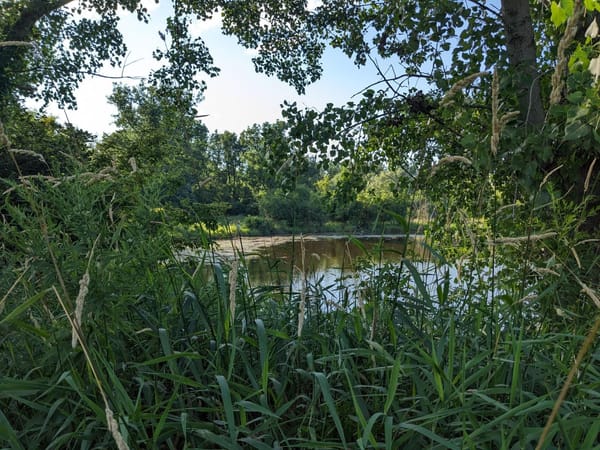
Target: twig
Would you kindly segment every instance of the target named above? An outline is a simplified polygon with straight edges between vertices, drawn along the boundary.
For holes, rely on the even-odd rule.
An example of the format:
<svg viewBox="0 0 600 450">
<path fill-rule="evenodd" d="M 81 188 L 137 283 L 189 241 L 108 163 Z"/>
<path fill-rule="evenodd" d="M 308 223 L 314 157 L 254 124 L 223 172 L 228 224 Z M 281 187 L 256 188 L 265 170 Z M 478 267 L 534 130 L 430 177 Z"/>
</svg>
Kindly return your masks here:
<svg viewBox="0 0 600 450">
<path fill-rule="evenodd" d="M 550 429 L 554 421 L 558 414 L 558 411 L 565 399 L 569 388 L 575 375 L 579 368 L 583 359 L 591 346 L 600 328 L 600 314 L 596 319 L 596 321 L 586 337 L 578 353 L 574 363 L 561 390 L 558 398 L 555 403 L 552 411 L 543 430 L 535 450 L 540 450 L 542 447 L 550 431 Z"/>
</svg>

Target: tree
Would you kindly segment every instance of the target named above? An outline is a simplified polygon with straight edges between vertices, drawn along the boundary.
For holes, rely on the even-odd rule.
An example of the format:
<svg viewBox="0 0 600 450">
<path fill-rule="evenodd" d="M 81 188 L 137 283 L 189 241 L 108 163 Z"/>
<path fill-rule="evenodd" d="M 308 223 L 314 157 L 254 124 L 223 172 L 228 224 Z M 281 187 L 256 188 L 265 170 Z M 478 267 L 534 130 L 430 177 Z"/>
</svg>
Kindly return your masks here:
<svg viewBox="0 0 600 450">
<path fill-rule="evenodd" d="M 3 127 L 4 136 L 9 141 L 0 143 L 0 178 L 11 178 L 36 174 L 43 174 L 55 176 L 60 176 L 70 172 L 75 167 L 85 164 L 89 157 L 89 144 L 93 140 L 93 136 L 87 132 L 76 128 L 71 125 L 60 125 L 55 118 L 15 108 L 3 112 L 9 119 Z"/>
<path fill-rule="evenodd" d="M 113 166 L 122 171 L 135 173 L 140 186 L 157 190 L 164 200 L 172 206 L 181 207 L 183 203 L 197 202 L 201 196 L 202 185 L 210 175 L 208 152 L 207 148 L 208 130 L 197 118 L 193 97 L 164 96 L 160 88 L 143 84 L 133 87 L 117 85 L 109 99 L 117 108 L 118 112 L 115 117 L 115 122 L 118 128 L 116 132 L 104 136 L 94 149 L 91 157 L 93 164 L 97 167 Z"/>
<path fill-rule="evenodd" d="M 213 133 L 210 137 L 209 150 L 211 154 L 211 158 L 217 170 L 222 176 L 221 182 L 229 189 L 230 198 L 235 198 L 239 195 L 240 181 L 239 171 L 241 170 L 241 159 L 243 148 L 238 139 L 238 137 L 235 133 L 228 131 L 221 133 Z"/>
<path fill-rule="evenodd" d="M 123 62 L 126 54 L 126 47 L 118 27 L 120 9 L 137 14 L 139 20 L 147 22 L 149 16 L 142 0 L 53 0 L 49 1 L 33 0 L 11 0 L 3 2 L 0 17 L 0 41 L 4 41 L 0 49 L 0 107 L 24 97 L 39 97 L 46 101 L 55 101 L 71 107 L 76 106 L 73 92 L 86 75 L 95 75 L 105 62 L 115 66 Z M 168 90 L 201 90 L 203 85 L 193 77 L 200 71 L 214 76 L 218 71 L 212 65 L 212 59 L 202 40 L 191 38 L 187 30 L 192 12 L 199 18 L 208 17 L 214 9 L 214 2 L 203 2 L 202 9 L 188 5 L 196 2 L 174 2 L 174 16 L 168 19 L 165 32 L 161 35 L 165 40 L 166 50 L 155 50 L 154 57 L 169 64 L 151 74 L 150 79 Z M 95 18 L 90 18 L 83 13 L 96 12 Z"/>
<path fill-rule="evenodd" d="M 306 0 L 216 0 L 206 1 L 182 0 L 173 2 L 174 14 L 168 21 L 165 36 L 166 50 L 155 51 L 156 58 L 171 63 L 151 74 L 150 80 L 167 92 L 203 89 L 193 76 L 200 71 L 217 74 L 203 41 L 190 37 L 187 25 L 193 20 L 204 20 L 219 11 L 223 19 L 223 32 L 237 36 L 242 45 L 259 50 L 254 60 L 257 70 L 283 79 L 300 91 L 321 75 L 320 59 L 327 44 L 341 49 L 360 66 L 372 61 L 381 75 L 361 101 L 341 107 L 329 106 L 321 113 L 300 110 L 289 104 L 286 113 L 291 124 L 292 154 L 317 149 L 323 157 L 341 160 L 358 158 L 357 168 L 367 163 L 370 154 L 407 167 L 419 158 L 427 169 L 444 156 L 461 156 L 470 160 L 483 180 L 492 170 L 496 176 L 510 176 L 525 188 L 537 186 L 552 169 L 561 166 L 560 190 L 581 197 L 588 189 L 582 181 L 598 152 L 597 121 L 597 32 L 586 33 L 600 9 L 599 0 L 550 1 L 505 0 L 486 2 L 475 0 L 406 0 L 375 2 L 355 0 L 325 0 L 315 8 L 308 8 Z M 142 21 L 148 16 L 141 1 L 84 0 L 79 9 L 65 0 L 46 2 L 33 0 L 7 2 L 0 20 L 0 39 L 36 42 L 35 46 L 1 46 L 0 97 L 9 99 L 15 91 L 26 94 L 28 87 L 42 85 L 41 96 L 72 103 L 72 91 L 84 74 L 96 70 L 103 60 L 118 64 L 126 51 L 117 29 L 118 7 L 137 12 Z M 102 14 L 97 21 L 79 16 L 80 9 L 92 9 Z"/>
<path fill-rule="evenodd" d="M 358 168 L 366 164 L 365 153 L 403 167 L 414 166 L 415 160 L 422 160 L 421 169 L 429 172 L 436 161 L 447 156 L 466 158 L 475 170 L 471 174 L 486 182 L 492 173 L 498 186 L 518 186 L 525 198 L 535 192 L 546 175 L 559 166 L 561 171 L 552 179 L 563 193 L 569 192 L 573 200 L 600 193 L 593 169 L 592 161 L 600 155 L 598 134 L 595 130 L 598 119 L 598 58 L 596 16 L 600 8 L 599 1 L 530 2 L 526 0 L 504 0 L 496 2 L 445 0 L 375 2 L 328 0 L 313 11 L 275 19 L 270 15 L 276 8 L 269 2 L 262 6 L 253 3 L 269 26 L 230 25 L 226 30 L 239 34 L 244 45 L 261 47 L 257 62 L 260 70 L 286 78 L 289 74 L 281 57 L 293 42 L 299 44 L 289 51 L 311 67 L 305 73 L 315 73 L 323 48 L 316 43 L 332 45 L 341 49 L 360 66 L 371 61 L 379 71 L 380 78 L 359 102 L 340 106 L 329 105 L 321 113 L 299 110 L 295 104 L 288 105 L 285 112 L 294 146 L 304 152 L 315 150 L 323 157 L 337 161 L 358 160 Z M 395 69 L 384 69 L 383 62 Z"/>
<path fill-rule="evenodd" d="M 256 124 L 243 131 L 240 135 L 239 140 L 244 149 L 242 156 L 242 164 L 244 181 L 252 190 L 255 196 L 266 190 L 284 186 L 284 187 L 291 188 L 299 176 L 305 175 L 315 169 L 303 155 L 295 155 L 292 151 L 284 120 L 273 123 Z M 304 181 L 309 184 L 315 180 L 306 179 Z"/>
</svg>

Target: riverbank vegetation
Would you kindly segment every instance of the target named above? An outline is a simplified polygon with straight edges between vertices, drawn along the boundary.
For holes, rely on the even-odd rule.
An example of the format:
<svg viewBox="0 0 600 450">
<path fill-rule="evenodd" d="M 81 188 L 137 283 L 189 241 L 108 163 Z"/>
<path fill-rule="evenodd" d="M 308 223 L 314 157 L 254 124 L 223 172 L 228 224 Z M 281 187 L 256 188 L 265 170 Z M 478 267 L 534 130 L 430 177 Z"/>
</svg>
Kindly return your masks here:
<svg viewBox="0 0 600 450">
<path fill-rule="evenodd" d="M 364 5 L 360 11 L 334 0 L 308 11 L 302 1 L 230 2 L 176 2 L 165 40 L 177 44 L 156 55 L 171 62 L 138 86 L 116 85 L 110 100 L 117 108 L 116 131 L 99 138 L 23 107 L 23 98 L 32 94 L 69 103 L 81 73 L 96 68 L 96 58 L 115 61 L 124 53 L 115 24 L 118 12 L 106 2 L 91 0 L 85 4 L 103 14 L 98 21 L 82 18 L 59 2 L 8 2 L 0 18 L 0 249 L 0 447 L 18 449 L 365 448 L 521 448 L 600 449 L 599 353 L 596 336 L 600 325 L 598 216 L 598 2 L 502 2 L 503 9 L 477 2 L 394 2 Z M 257 66 L 301 88 L 316 75 L 323 42 L 339 47 L 361 64 L 379 57 L 395 60 L 406 73 L 397 79 L 380 70 L 381 81 L 358 101 L 318 112 L 285 105 L 283 121 L 253 126 L 240 134 L 207 131 L 194 109 L 202 86 L 192 75 L 199 70 L 215 75 L 206 47 L 186 34 L 190 20 L 211 16 L 220 5 L 226 31 L 260 50 Z M 287 274 L 301 281 L 254 285 L 247 276 L 253 260 L 242 249 L 232 258 L 222 258 L 212 240 L 230 234 L 269 234 L 311 232 L 423 234 L 424 261 L 401 255 L 399 263 L 382 263 L 380 246 L 363 252 L 334 283 L 306 277 L 306 252 L 302 244 Z M 428 80 L 427 93 L 401 84 L 414 77 Z M 139 2 L 116 2 L 145 19 L 147 12 Z M 205 249 L 187 257 L 182 248 Z M 353 277 L 352 288 L 346 288 L 342 277 Z"/>
</svg>

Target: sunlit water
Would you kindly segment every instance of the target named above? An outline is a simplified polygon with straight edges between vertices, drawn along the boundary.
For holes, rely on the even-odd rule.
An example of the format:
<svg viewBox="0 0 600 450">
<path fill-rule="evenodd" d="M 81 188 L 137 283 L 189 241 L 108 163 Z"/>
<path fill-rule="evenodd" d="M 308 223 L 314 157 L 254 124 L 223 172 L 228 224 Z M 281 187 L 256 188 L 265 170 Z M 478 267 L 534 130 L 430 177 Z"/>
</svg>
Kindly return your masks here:
<svg viewBox="0 0 600 450">
<path fill-rule="evenodd" d="M 391 285 L 400 282 L 401 273 L 407 274 L 403 262 L 410 261 L 428 287 L 433 286 L 440 278 L 440 270 L 430 261 L 431 256 L 421 236 L 411 237 L 392 235 L 386 236 L 337 237 L 321 236 L 278 238 L 274 240 L 262 239 L 257 242 L 248 237 L 236 241 L 221 241 L 218 252 L 230 259 L 236 254 L 243 256 L 245 276 L 251 289 L 260 292 L 277 292 L 283 295 L 298 296 L 302 294 L 307 298 L 321 301 L 327 306 L 348 308 L 360 303 L 363 295 L 379 277 L 387 276 L 387 282 Z"/>
<path fill-rule="evenodd" d="M 318 302 L 326 308 L 352 308 L 360 304 L 367 298 L 373 298 L 374 293 L 384 300 L 403 301 L 412 298 L 423 297 L 423 288 L 431 298 L 439 299 L 443 294 L 442 289 L 460 290 L 463 284 L 465 292 L 472 291 L 466 280 L 461 280 L 460 268 L 441 264 L 433 258 L 422 236 L 353 236 L 310 236 L 247 238 L 219 241 L 209 259 L 215 264 L 236 259 L 241 260 L 239 276 L 245 278 L 252 293 L 259 295 L 275 295 L 281 298 L 298 299 L 301 295 L 308 301 Z M 489 274 L 483 273 L 483 278 L 488 280 Z M 482 297 L 490 298 L 489 292 Z"/>
</svg>

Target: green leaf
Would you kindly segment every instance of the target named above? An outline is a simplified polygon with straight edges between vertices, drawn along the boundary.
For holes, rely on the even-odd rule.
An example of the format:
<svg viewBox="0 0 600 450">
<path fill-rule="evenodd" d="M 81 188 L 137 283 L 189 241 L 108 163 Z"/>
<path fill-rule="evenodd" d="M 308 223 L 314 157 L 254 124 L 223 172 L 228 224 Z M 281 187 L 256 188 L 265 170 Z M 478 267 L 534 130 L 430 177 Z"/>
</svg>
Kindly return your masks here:
<svg viewBox="0 0 600 450">
<path fill-rule="evenodd" d="M 259 352 L 261 368 L 261 385 L 264 393 L 267 394 L 268 382 L 269 369 L 268 348 L 267 333 L 265 328 L 264 323 L 261 319 L 256 319 L 255 324 L 256 322 L 258 340 L 259 348 Z"/>
<path fill-rule="evenodd" d="M 596 0 L 584 0 L 584 5 L 587 11 L 600 11 L 600 1 Z"/>
<path fill-rule="evenodd" d="M 202 429 L 195 429 L 194 433 L 211 442 L 219 446 L 218 448 L 229 450 L 241 450 L 242 447 L 237 444 L 236 442 L 232 442 L 225 437 L 217 435 L 212 432 L 208 430 Z"/>
<path fill-rule="evenodd" d="M 568 17 L 567 13 L 563 7 L 552 0 L 551 5 L 551 20 L 555 27 L 560 27 L 564 23 L 565 23 Z"/>
<path fill-rule="evenodd" d="M 171 346 L 169 336 L 167 330 L 163 328 L 159 328 L 158 333 L 159 331 L 159 338 L 162 349 L 166 357 L 169 357 L 173 355 L 172 347 Z M 178 374 L 177 364 L 171 357 L 166 360 L 171 371 L 174 375 Z"/>
<path fill-rule="evenodd" d="M 231 394 L 227 380 L 221 375 L 217 375 L 217 381 L 219 385 L 221 393 L 223 403 L 223 407 L 229 432 L 230 437 L 233 442 L 235 442 L 237 438 L 238 431 L 235 423 L 233 406 L 231 396 Z"/>
<path fill-rule="evenodd" d="M 274 418 L 279 419 L 280 417 L 267 408 L 261 405 L 246 400 L 242 400 L 235 403 L 249 412 L 254 412 L 262 414 L 264 416 L 268 416 Z"/>
<path fill-rule="evenodd" d="M 428 438 L 433 441 L 438 443 L 448 449 L 454 449 L 458 450 L 460 447 L 454 444 L 450 441 L 425 428 L 421 426 L 408 423 L 402 423 L 398 427 L 416 432 Z"/>
<path fill-rule="evenodd" d="M 324 373 L 320 372 L 315 372 L 314 375 L 318 382 L 324 397 L 326 404 L 333 419 L 336 428 L 340 437 L 345 448 L 347 447 L 346 442 L 344 430 L 335 405 L 331 392 L 330 386 L 326 377 Z"/>
<path fill-rule="evenodd" d="M 591 130 L 590 126 L 586 123 L 574 120 L 566 124 L 565 130 L 565 135 L 564 139 L 567 141 L 572 141 L 581 139 L 589 135 Z"/>
<path fill-rule="evenodd" d="M 15 431 L 6 417 L 0 409 L 0 441 L 3 440 L 10 442 L 11 447 L 18 450 L 20 449 L 24 450 L 24 447 L 20 443 L 18 439 Z"/>
<path fill-rule="evenodd" d="M 580 44 L 579 44 L 571 56 L 568 63 L 569 71 L 572 72 L 578 68 L 588 68 L 590 60 L 587 53 Z"/>
<path fill-rule="evenodd" d="M 4 325 L 9 323 L 15 320 L 22 313 L 38 301 L 43 298 L 50 289 L 46 289 L 38 293 L 22 303 L 9 313 L 0 321 L 0 325 Z"/>
<path fill-rule="evenodd" d="M 390 408 L 395 397 L 398 385 L 398 381 L 401 369 L 401 362 L 399 357 L 395 361 L 391 371 L 388 387 L 387 395 L 384 407 L 384 414 L 387 414 Z"/>
</svg>

